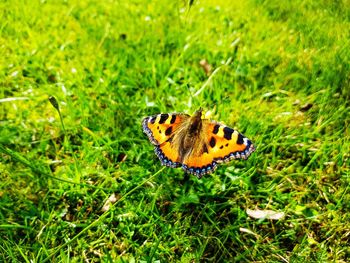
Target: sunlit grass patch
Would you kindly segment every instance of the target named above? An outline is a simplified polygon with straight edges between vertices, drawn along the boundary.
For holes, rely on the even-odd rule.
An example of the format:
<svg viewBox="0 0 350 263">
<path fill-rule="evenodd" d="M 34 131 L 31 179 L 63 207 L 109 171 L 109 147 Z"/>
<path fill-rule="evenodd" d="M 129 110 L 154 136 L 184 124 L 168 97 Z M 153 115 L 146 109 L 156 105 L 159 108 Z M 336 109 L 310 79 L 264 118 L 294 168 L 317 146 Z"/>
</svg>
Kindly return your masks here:
<svg viewBox="0 0 350 263">
<path fill-rule="evenodd" d="M 349 119 L 349 8 L 346 1 L 292 1 L 286 2 L 253 0 L 249 1 L 194 1 L 191 6 L 182 2 L 96 2 L 28 2 L 9 1 L 1 3 L 0 68 L 0 257 L 3 261 L 92 261 L 238 261 L 289 262 L 305 260 L 320 262 L 345 261 L 350 257 L 348 242 L 350 161 Z M 141 128 L 142 117 L 163 112 L 195 112 L 199 107 L 212 112 L 211 117 L 239 130 L 252 140 L 257 149 L 247 161 L 236 161 L 220 166 L 215 173 L 201 179 L 183 174 L 181 169 L 162 168 Z M 274 211 L 285 215 L 278 220 L 252 218 L 247 211 Z M 57 111 L 49 101 L 51 95 L 57 99 L 64 126 Z M 199 63 L 204 60 L 209 70 Z"/>
</svg>

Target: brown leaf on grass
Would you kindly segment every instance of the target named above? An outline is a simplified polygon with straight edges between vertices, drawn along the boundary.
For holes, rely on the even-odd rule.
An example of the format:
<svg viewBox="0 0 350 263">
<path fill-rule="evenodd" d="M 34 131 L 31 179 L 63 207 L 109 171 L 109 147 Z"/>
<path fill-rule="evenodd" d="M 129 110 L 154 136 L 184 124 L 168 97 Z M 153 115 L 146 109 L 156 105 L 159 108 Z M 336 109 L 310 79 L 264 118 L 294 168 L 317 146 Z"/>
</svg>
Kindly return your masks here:
<svg viewBox="0 0 350 263">
<path fill-rule="evenodd" d="M 125 162 L 126 158 L 127 160 L 127 155 L 125 153 L 122 153 L 118 154 L 118 155 L 116 159 L 117 163 L 116 162 L 115 167 L 116 169 L 119 168 L 121 163 Z"/>
<path fill-rule="evenodd" d="M 117 199 L 114 193 L 106 200 L 106 201 L 103 206 L 101 210 L 103 212 L 105 212 L 109 210 L 111 205 L 112 204 L 116 202 L 117 200 Z"/>
<path fill-rule="evenodd" d="M 312 109 L 313 104 L 311 103 L 308 103 L 304 104 L 304 105 L 300 107 L 300 111 L 305 112 L 309 110 L 311 107 Z"/>
<path fill-rule="evenodd" d="M 278 220 L 283 218 L 285 214 L 283 213 L 285 212 L 278 212 L 271 210 L 260 210 L 258 209 L 254 210 L 246 209 L 246 213 L 251 217 L 257 219 L 265 219 Z"/>
<path fill-rule="evenodd" d="M 210 75 L 212 70 L 211 65 L 206 61 L 208 60 L 202 59 L 199 63 L 205 72 L 208 77 Z"/>
<path fill-rule="evenodd" d="M 127 155 L 124 153 L 120 153 L 117 158 L 118 163 L 119 162 L 123 162 L 127 159 Z"/>
</svg>

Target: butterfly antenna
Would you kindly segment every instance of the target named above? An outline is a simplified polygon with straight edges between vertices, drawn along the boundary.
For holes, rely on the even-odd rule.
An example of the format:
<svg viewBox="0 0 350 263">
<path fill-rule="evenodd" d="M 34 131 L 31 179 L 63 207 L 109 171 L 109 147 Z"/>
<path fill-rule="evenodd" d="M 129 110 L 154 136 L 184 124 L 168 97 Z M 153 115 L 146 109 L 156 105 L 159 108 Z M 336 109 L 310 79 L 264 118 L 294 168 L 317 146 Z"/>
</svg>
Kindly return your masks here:
<svg viewBox="0 0 350 263">
<path fill-rule="evenodd" d="M 192 92 L 191 92 L 189 84 L 187 82 L 186 87 L 190 96 L 188 102 L 188 107 L 191 108 L 192 107 L 192 103 L 194 98 Z"/>
</svg>

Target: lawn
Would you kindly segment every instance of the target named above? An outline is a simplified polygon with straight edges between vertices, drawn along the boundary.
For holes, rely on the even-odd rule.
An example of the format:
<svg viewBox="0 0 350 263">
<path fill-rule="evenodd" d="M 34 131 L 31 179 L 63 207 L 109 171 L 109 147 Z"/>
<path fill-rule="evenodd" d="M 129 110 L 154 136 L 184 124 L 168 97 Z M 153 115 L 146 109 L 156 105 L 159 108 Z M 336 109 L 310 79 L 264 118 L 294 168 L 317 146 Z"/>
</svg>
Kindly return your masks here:
<svg viewBox="0 0 350 263">
<path fill-rule="evenodd" d="M 0 2 L 0 209 L 0 262 L 288 262 L 348 262 L 350 258 L 350 28 L 350 2 L 346 0 L 300 0 L 290 1 L 266 0 L 122 1 L 46 1 L 10 0 Z M 144 117 L 160 113 L 181 112 L 192 114 L 201 107 L 213 119 L 240 131 L 254 143 L 256 150 L 247 160 L 234 160 L 201 179 L 177 169 L 162 166 L 142 129 L 141 121 Z M 270 218 L 268 211 L 278 212 L 279 218 Z M 260 212 L 263 216 L 254 216 L 251 211 Z"/>
</svg>

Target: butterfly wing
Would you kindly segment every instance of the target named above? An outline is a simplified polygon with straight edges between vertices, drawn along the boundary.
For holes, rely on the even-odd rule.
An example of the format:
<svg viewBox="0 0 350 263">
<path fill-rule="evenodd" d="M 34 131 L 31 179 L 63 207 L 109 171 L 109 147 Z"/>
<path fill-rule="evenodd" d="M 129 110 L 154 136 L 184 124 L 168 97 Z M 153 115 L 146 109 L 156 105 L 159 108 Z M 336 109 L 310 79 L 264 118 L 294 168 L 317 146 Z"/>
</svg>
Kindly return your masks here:
<svg viewBox="0 0 350 263">
<path fill-rule="evenodd" d="M 202 137 L 198 142 L 199 151 L 195 151 L 185 160 L 182 167 L 185 171 L 196 175 L 200 178 L 205 174 L 211 173 L 215 170 L 218 163 L 225 162 L 235 159 L 241 159 L 239 158 L 247 159 L 249 156 L 255 149 L 251 141 L 243 135 L 237 131 L 224 125 L 214 122 L 203 120 L 203 133 Z"/>
<path fill-rule="evenodd" d="M 160 114 L 151 116 L 144 118 L 142 122 L 143 130 L 147 135 L 152 144 L 154 144 L 155 148 L 155 152 L 162 164 L 171 167 L 177 167 L 181 166 L 179 154 L 177 145 L 173 143 L 173 139 L 174 135 L 181 127 L 186 120 L 188 120 L 190 116 L 186 114 L 170 113 L 172 114 Z"/>
</svg>

